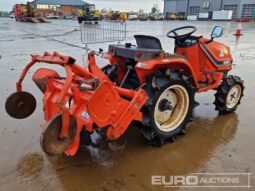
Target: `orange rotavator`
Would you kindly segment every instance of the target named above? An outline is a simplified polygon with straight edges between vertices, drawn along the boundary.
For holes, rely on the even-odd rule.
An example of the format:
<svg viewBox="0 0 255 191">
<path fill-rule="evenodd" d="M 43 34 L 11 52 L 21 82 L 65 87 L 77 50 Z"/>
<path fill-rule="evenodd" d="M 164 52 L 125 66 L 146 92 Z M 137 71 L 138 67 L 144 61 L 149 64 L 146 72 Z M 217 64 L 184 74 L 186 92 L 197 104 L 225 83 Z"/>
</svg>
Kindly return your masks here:
<svg viewBox="0 0 255 191">
<path fill-rule="evenodd" d="M 33 76 L 33 81 L 44 94 L 43 103 L 44 117 L 47 123 L 41 138 L 41 145 L 44 151 L 51 156 L 64 153 L 69 156 L 75 155 L 82 140 L 86 137 L 87 144 L 91 143 L 90 136 L 95 131 L 110 141 L 119 139 L 134 121 L 139 128 L 142 134 L 149 142 L 159 145 L 172 140 L 178 135 L 184 133 L 187 123 L 191 121 L 192 111 L 196 104 L 194 97 L 195 93 L 205 92 L 209 90 L 216 90 L 215 99 L 216 110 L 221 114 L 226 114 L 235 111 L 240 102 L 244 89 L 243 82 L 239 77 L 228 74 L 232 67 L 232 59 L 229 47 L 219 42 L 214 41 L 214 38 L 221 37 L 223 29 L 218 26 L 214 28 L 210 39 L 191 35 L 197 30 L 192 25 L 171 30 L 166 36 L 175 39 L 175 54 L 170 54 L 163 51 L 159 40 L 154 37 L 142 35 L 135 35 L 137 46 L 129 43 L 122 45 L 110 45 L 107 53 L 99 53 L 109 60 L 109 64 L 102 68 L 97 67 L 94 51 L 88 54 L 88 69 L 82 67 L 76 63 L 74 58 L 56 53 L 51 54 L 47 52 L 43 55 L 33 55 L 31 60 L 22 73 L 17 83 L 17 92 L 11 95 L 6 102 L 6 110 L 10 116 L 20 119 L 28 117 L 34 112 L 36 105 L 35 98 L 29 93 L 22 90 L 22 82 L 31 66 L 38 62 L 63 66 L 66 72 L 66 76 L 62 77 L 54 70 L 42 68 L 37 70 Z M 85 133 L 87 136 L 80 136 Z"/>
</svg>

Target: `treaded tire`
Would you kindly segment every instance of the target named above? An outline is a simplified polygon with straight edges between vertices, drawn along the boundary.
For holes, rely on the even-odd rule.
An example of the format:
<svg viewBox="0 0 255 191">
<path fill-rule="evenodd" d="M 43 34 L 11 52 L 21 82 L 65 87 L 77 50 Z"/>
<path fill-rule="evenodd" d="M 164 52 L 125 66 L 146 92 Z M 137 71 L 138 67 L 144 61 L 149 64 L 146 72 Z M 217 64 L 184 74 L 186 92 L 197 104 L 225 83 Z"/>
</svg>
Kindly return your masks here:
<svg viewBox="0 0 255 191">
<path fill-rule="evenodd" d="M 219 112 L 220 115 L 228 114 L 234 112 L 237 108 L 241 101 L 241 99 L 243 96 L 244 87 L 243 82 L 240 77 L 232 75 L 229 75 L 227 78 L 223 79 L 222 83 L 217 89 L 215 95 L 215 103 L 214 101 L 215 106 L 215 110 Z M 236 85 L 239 85 L 241 89 L 240 96 L 239 100 L 236 103 L 233 107 L 227 107 L 227 97 L 232 87 Z"/>
<path fill-rule="evenodd" d="M 193 109 L 195 106 L 195 102 L 194 97 L 196 90 L 192 85 L 193 79 L 189 77 L 185 76 L 185 75 L 178 71 L 169 72 L 168 74 L 164 71 L 158 71 L 151 76 L 150 76 L 145 87 L 144 88 L 147 93 L 149 98 L 142 110 L 143 114 L 143 120 L 142 125 L 140 128 L 142 135 L 151 143 L 155 145 L 161 145 L 169 141 L 172 142 L 175 140 L 176 136 L 181 134 L 185 134 L 185 130 L 188 123 L 192 121 L 192 117 Z M 187 91 L 189 99 L 189 105 L 185 116 L 178 126 L 178 127 L 171 131 L 167 132 L 161 130 L 158 126 L 155 120 L 154 112 L 157 101 L 164 91 L 174 85 L 178 85 L 183 87 Z"/>
<path fill-rule="evenodd" d="M 81 24 L 83 22 L 84 18 L 83 16 L 79 16 L 77 19 L 79 24 Z"/>
</svg>

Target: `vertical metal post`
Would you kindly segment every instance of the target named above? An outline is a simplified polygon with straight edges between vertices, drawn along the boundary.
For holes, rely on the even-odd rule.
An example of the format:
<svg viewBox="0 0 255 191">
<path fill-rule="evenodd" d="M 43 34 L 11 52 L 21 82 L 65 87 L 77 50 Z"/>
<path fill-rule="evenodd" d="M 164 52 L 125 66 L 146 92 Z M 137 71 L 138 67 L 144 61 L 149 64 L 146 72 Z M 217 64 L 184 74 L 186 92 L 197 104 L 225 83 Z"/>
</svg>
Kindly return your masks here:
<svg viewBox="0 0 255 191">
<path fill-rule="evenodd" d="M 187 5 L 187 12 L 186 15 L 187 13 L 186 17 L 188 17 L 189 13 L 190 0 L 188 0 Z"/>
<path fill-rule="evenodd" d="M 223 0 L 221 0 L 220 9 L 221 10 L 222 10 L 223 2 Z"/>
</svg>

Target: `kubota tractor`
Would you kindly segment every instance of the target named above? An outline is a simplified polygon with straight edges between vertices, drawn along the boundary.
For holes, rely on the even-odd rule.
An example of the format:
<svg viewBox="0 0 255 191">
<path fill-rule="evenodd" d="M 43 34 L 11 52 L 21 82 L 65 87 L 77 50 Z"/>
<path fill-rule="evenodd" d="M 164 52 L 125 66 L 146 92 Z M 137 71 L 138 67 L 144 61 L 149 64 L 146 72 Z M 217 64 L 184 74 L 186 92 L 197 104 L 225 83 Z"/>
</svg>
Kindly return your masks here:
<svg viewBox="0 0 255 191">
<path fill-rule="evenodd" d="M 172 140 L 178 135 L 184 133 L 187 125 L 192 119 L 192 112 L 196 103 L 194 99 L 195 93 L 205 92 L 209 90 L 215 90 L 215 105 L 220 114 L 227 114 L 235 111 L 243 95 L 243 82 L 238 76 L 228 75 L 232 67 L 232 59 L 229 47 L 213 39 L 222 36 L 223 29 L 217 25 L 213 30 L 210 39 L 192 35 L 197 29 L 192 26 L 185 26 L 168 32 L 167 37 L 175 39 L 175 54 L 166 53 L 162 48 L 160 41 L 155 37 L 140 35 L 135 36 L 137 46 L 130 43 L 123 45 L 110 45 L 107 53 L 100 53 L 105 58 L 109 59 L 109 65 L 99 69 L 96 63 L 95 52 L 88 53 L 88 69 L 82 67 L 76 63 L 74 58 L 56 53 L 51 54 L 47 52 L 43 55 L 33 55 L 30 63 L 26 66 L 19 79 L 16 86 L 17 92 L 11 95 L 6 102 L 6 110 L 9 115 L 18 119 L 26 118 L 32 114 L 36 107 L 36 100 L 31 94 L 22 90 L 22 82 L 31 66 L 38 62 L 63 66 L 66 72 L 66 76 L 62 77 L 54 70 L 43 68 L 37 70 L 33 76 L 33 80 L 44 95 L 43 102 L 44 117 L 46 121 L 46 126 L 41 138 L 42 149 L 49 155 L 55 155 L 64 153 L 68 156 L 74 156 L 80 146 L 81 134 L 85 133 L 89 143 L 90 135 L 95 131 L 110 141 L 119 139 L 133 122 L 137 122 L 142 134 L 149 142 L 159 145 Z"/>
</svg>

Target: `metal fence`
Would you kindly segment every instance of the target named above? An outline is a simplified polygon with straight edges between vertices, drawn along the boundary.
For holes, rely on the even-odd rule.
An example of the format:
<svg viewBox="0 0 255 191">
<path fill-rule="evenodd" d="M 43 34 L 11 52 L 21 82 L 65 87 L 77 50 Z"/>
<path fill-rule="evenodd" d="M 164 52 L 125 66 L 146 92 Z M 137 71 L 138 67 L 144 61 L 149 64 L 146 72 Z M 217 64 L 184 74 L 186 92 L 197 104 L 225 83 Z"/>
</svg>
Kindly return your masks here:
<svg viewBox="0 0 255 191">
<path fill-rule="evenodd" d="M 109 42 L 120 41 L 124 40 L 126 37 L 126 22 L 124 21 L 102 21 L 94 22 L 87 21 L 82 23 L 81 22 L 80 28 L 81 26 L 81 37 L 82 43 L 88 45 L 88 44 Z"/>
</svg>

